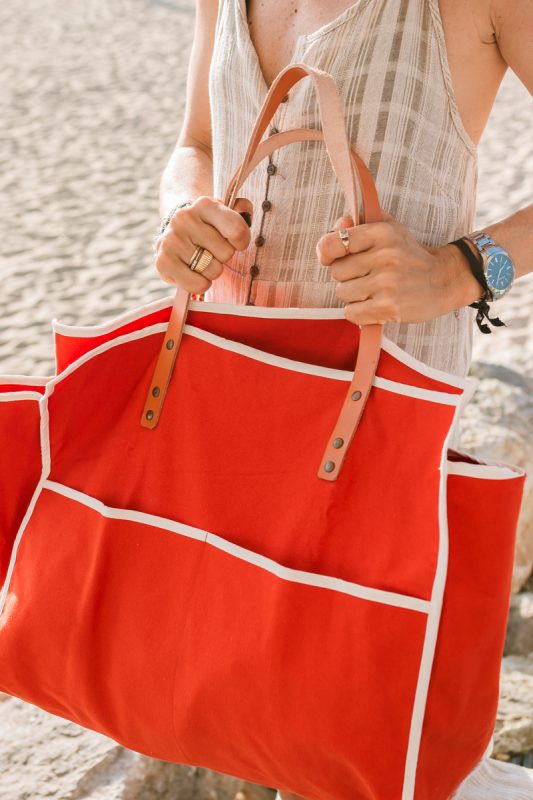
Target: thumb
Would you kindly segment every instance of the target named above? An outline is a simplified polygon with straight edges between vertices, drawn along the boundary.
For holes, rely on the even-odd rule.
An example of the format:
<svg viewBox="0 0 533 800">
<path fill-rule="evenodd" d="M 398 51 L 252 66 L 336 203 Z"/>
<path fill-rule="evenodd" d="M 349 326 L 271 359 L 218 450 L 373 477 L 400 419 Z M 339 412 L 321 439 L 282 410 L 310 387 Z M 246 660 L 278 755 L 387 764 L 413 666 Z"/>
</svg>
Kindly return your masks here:
<svg viewBox="0 0 533 800">
<path fill-rule="evenodd" d="M 251 201 L 246 198 L 238 197 L 235 202 L 233 209 L 238 213 L 242 215 L 250 228 L 253 216 L 253 205 Z M 248 220 L 245 215 L 248 215 Z"/>
</svg>

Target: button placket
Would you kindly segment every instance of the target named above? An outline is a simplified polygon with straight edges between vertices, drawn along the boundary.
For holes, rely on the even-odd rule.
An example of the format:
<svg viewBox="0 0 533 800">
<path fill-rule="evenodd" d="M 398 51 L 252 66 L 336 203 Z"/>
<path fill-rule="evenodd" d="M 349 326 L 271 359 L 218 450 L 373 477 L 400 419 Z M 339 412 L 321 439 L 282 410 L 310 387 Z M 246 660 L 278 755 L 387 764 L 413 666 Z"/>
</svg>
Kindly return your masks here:
<svg viewBox="0 0 533 800">
<path fill-rule="evenodd" d="M 250 278 L 248 288 L 246 303 L 248 305 L 255 305 L 254 301 L 251 299 L 252 291 L 255 285 L 254 280 L 260 273 L 260 267 L 258 263 L 258 258 L 260 250 L 265 244 L 266 239 L 263 234 L 266 220 L 266 214 L 272 210 L 272 202 L 268 198 L 271 179 L 276 175 L 277 170 L 277 166 L 273 160 L 273 153 L 268 158 L 268 162 L 266 170 L 266 174 L 265 195 L 261 205 L 261 217 L 259 231 L 254 241 L 255 247 L 255 251 L 253 261 L 249 269 Z M 284 116 L 283 112 L 286 110 L 286 104 L 289 98 L 288 94 L 280 101 L 285 105 L 278 108 L 275 116 Z M 274 135 L 280 132 L 280 120 L 276 124 L 272 123 L 269 131 L 269 135 Z"/>
</svg>

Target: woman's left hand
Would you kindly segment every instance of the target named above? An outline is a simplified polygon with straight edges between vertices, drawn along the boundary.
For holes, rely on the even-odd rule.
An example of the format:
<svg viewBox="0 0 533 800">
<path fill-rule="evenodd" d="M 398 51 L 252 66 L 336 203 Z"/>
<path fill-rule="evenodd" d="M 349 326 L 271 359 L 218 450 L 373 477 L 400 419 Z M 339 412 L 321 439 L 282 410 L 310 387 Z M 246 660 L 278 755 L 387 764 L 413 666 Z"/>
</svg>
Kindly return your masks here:
<svg viewBox="0 0 533 800">
<path fill-rule="evenodd" d="M 421 245 L 406 228 L 383 211 L 383 221 L 353 226 L 353 219 L 348 216 L 337 220 L 334 229 L 321 237 L 315 250 L 322 265 L 331 266 L 331 276 L 339 282 L 336 291 L 337 298 L 345 303 L 345 317 L 357 325 L 391 322 L 421 322 L 434 318 L 470 301 L 454 303 L 457 299 L 457 291 L 452 293 L 451 287 L 455 277 L 465 275 L 465 281 L 474 282 L 474 296 L 476 292 L 476 281 L 460 261 L 461 253 L 451 244 L 437 249 Z M 341 227 L 346 227 L 349 235 L 349 252 L 347 252 L 338 232 Z"/>
</svg>

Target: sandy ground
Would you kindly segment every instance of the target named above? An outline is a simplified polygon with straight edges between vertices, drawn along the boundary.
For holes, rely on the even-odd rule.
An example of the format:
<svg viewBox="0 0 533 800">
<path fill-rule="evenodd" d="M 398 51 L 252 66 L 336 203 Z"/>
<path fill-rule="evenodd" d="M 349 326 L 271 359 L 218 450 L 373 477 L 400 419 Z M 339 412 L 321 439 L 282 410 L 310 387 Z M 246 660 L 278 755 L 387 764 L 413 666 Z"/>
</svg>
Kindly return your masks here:
<svg viewBox="0 0 533 800">
<path fill-rule="evenodd" d="M 0 373 L 51 374 L 53 363 L 49 321 L 55 316 L 66 322 L 93 323 L 170 293 L 154 272 L 151 250 L 152 236 L 158 222 L 158 182 L 178 133 L 184 107 L 187 66 L 194 21 L 194 0 L 31 0 L 3 0 L 0 9 L 0 282 Z M 533 199 L 533 101 L 516 77 L 510 75 L 504 84 L 480 148 L 479 224 L 494 222 Z M 476 336 L 476 354 L 485 360 L 498 361 L 533 374 L 532 279 L 521 282 L 499 308 L 511 327 L 490 337 Z"/>
</svg>

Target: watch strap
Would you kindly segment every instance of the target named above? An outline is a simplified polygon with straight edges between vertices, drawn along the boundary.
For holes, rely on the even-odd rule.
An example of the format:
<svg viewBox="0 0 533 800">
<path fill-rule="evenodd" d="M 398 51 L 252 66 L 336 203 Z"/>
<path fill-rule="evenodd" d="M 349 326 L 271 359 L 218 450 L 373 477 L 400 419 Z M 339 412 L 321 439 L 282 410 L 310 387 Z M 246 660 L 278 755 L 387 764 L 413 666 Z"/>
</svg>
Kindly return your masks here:
<svg viewBox="0 0 533 800">
<path fill-rule="evenodd" d="M 483 294 L 479 298 L 480 300 L 491 301 L 493 300 L 493 296 L 486 279 L 482 262 L 472 250 L 463 237 L 458 239 L 451 242 L 451 243 L 458 247 L 467 259 L 470 268 L 473 275 L 484 290 Z"/>
<path fill-rule="evenodd" d="M 465 240 L 462 237 L 450 243 L 458 247 L 465 256 L 472 272 L 474 276 L 484 289 L 484 293 L 477 301 L 470 304 L 469 305 L 477 310 L 476 319 L 476 323 L 480 331 L 486 335 L 492 332 L 487 322 L 496 327 L 504 326 L 506 324 L 497 317 L 489 317 L 490 308 L 487 302 L 493 299 L 493 295 L 487 283 L 482 265 Z"/>
</svg>

